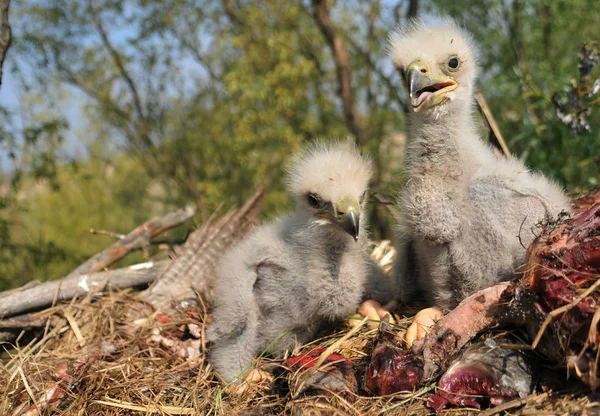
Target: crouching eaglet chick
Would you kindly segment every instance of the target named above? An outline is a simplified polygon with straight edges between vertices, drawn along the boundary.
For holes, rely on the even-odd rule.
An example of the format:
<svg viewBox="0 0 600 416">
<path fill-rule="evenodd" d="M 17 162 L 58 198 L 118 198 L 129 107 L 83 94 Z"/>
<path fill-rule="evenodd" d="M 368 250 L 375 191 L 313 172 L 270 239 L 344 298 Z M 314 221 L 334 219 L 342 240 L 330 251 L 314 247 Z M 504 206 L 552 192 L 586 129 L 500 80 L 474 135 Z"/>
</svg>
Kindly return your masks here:
<svg viewBox="0 0 600 416">
<path fill-rule="evenodd" d="M 238 381 L 251 364 L 256 355 L 264 351 L 277 353 L 312 339 L 320 322 L 346 316 L 354 313 L 363 295 L 369 262 L 365 215 L 368 184 L 371 177 L 371 164 L 369 159 L 361 155 L 350 140 L 332 144 L 320 143 L 309 146 L 297 157 L 289 169 L 288 188 L 296 201 L 296 209 L 294 213 L 257 228 L 252 233 L 223 256 L 219 266 L 214 311 L 207 332 L 209 343 L 209 361 L 225 381 Z"/>
<path fill-rule="evenodd" d="M 463 299 L 478 290 L 513 277 L 515 269 L 523 264 L 527 247 L 534 237 L 532 229 L 543 220 L 557 217 L 560 212 L 569 210 L 568 201 L 560 187 L 540 174 L 532 173 L 517 159 L 497 156 L 489 145 L 479 138 L 473 116 L 474 91 L 477 71 L 477 55 L 471 35 L 448 19 L 433 28 L 417 21 L 392 33 L 390 37 L 389 53 L 407 88 L 412 109 L 409 118 L 405 163 L 407 182 L 400 199 L 400 209 L 403 218 L 397 252 L 396 274 L 399 281 L 399 297 L 404 301 L 410 300 L 418 290 L 424 292 L 430 304 L 437 308 L 421 311 L 415 319 L 416 323 L 407 333 L 407 342 L 423 335 L 421 323 L 426 326 L 443 311 L 453 308 Z"/>
</svg>

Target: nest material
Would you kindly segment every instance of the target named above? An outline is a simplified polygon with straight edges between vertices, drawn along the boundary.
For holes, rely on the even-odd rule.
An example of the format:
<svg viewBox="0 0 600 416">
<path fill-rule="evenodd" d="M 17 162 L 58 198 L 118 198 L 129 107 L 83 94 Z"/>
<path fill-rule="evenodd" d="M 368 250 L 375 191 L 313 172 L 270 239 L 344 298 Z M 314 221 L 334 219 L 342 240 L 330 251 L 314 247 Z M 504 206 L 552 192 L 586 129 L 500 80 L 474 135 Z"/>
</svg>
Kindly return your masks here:
<svg viewBox="0 0 600 416">
<path fill-rule="evenodd" d="M 159 414 L 164 415 L 244 414 L 360 414 L 419 415 L 429 412 L 425 404 L 435 385 L 427 384 L 411 392 L 403 392 L 371 398 L 360 386 L 356 392 L 340 394 L 336 392 L 314 392 L 310 395 L 297 393 L 293 388 L 304 372 L 293 367 L 294 360 L 261 358 L 257 360 L 257 366 L 271 370 L 275 377 L 273 383 L 259 384 L 240 394 L 234 394 L 207 363 L 204 328 L 209 316 L 203 307 L 188 313 L 173 309 L 168 315 L 154 313 L 142 296 L 128 289 L 76 298 L 40 314 L 47 319 L 45 328 L 29 330 L 18 339 L 18 347 L 5 350 L 0 369 L 0 415 L 34 415 L 42 414 L 93 415 Z M 514 414 L 536 414 L 540 412 L 556 412 L 574 414 L 594 414 L 596 397 L 586 388 L 566 381 L 559 389 L 540 391 L 528 397 L 503 404 L 501 408 L 491 409 L 487 414 L 509 410 Z M 341 323 L 325 336 L 292 352 L 293 355 L 314 353 L 315 348 L 330 348 L 350 362 L 356 371 L 357 380 L 361 380 L 378 332 L 365 325 L 348 335 L 348 329 Z M 389 268 L 393 251 L 388 241 L 374 248 L 374 258 Z M 399 340 L 413 317 L 395 316 L 397 324 L 392 327 Z M 567 271 L 556 266 L 554 276 L 563 277 Z M 539 270 L 548 270 L 548 265 L 538 261 Z M 584 244 L 589 235 L 576 241 Z M 587 316 L 591 319 L 597 317 L 595 313 Z M 573 227 L 564 228 L 573 234 Z M 443 412 L 457 412 L 451 409 Z"/>
</svg>

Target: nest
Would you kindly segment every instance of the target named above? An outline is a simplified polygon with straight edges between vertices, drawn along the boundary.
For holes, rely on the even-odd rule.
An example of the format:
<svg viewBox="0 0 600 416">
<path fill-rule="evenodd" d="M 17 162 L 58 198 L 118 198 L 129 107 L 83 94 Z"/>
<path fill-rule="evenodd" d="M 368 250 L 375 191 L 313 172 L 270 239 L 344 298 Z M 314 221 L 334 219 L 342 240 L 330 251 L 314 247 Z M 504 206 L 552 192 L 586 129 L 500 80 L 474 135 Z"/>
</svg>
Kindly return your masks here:
<svg viewBox="0 0 600 416">
<path fill-rule="evenodd" d="M 0 369 L 0 415 L 30 415 L 53 414 L 76 415 L 135 415 L 139 414 L 184 415 L 224 414 L 229 415 L 305 414 L 310 415 L 358 415 L 362 414 L 419 415 L 430 412 L 426 405 L 428 397 L 435 390 L 435 381 L 417 386 L 413 391 L 374 396 L 367 394 L 362 381 L 365 369 L 378 337 L 378 329 L 364 323 L 351 328 L 343 321 L 326 328 L 318 339 L 279 358 L 259 357 L 255 364 L 273 374 L 274 379 L 256 384 L 241 392 L 224 383 L 206 361 L 207 351 L 204 329 L 210 318 L 205 292 L 196 291 L 194 300 L 188 295 L 177 302 L 177 307 L 157 310 L 150 290 L 127 289 L 99 290 L 76 294 L 72 300 L 56 303 L 43 311 L 28 315 L 36 323 L 18 331 L 17 339 L 6 345 Z M 529 397 L 511 401 L 481 413 L 489 415 L 509 411 L 513 414 L 542 414 L 546 412 L 570 414 L 594 414 L 596 397 L 585 384 L 566 382 L 567 371 L 558 374 L 558 383 L 544 383 Z M 585 317 L 594 323 L 583 329 L 588 335 L 565 342 L 563 320 L 551 320 L 547 327 L 562 334 L 561 360 L 582 352 L 596 354 L 597 348 L 590 338 L 598 322 L 596 308 Z M 314 387 L 323 380 L 313 381 L 310 377 L 325 371 L 328 366 L 341 371 L 342 378 L 351 384 L 354 376 L 355 390 L 337 391 Z M 393 333 L 399 345 L 415 311 L 401 309 L 403 313 L 394 315 Z M 394 249 L 388 241 L 374 246 L 373 256 L 389 271 Z M 298 364 L 311 357 L 324 357 L 323 365 L 309 368 Z M 549 270 L 548 264 L 531 254 L 529 260 L 538 259 L 528 271 Z M 594 297 L 598 292 L 594 282 L 577 289 L 574 299 L 563 300 L 569 304 L 592 286 Z M 163 275 L 174 269 L 183 274 L 190 270 L 176 264 L 162 270 Z M 552 269 L 552 276 L 569 277 L 562 266 Z M 190 249 L 188 259 L 199 258 L 201 244 L 196 240 L 196 252 Z M 206 242 L 212 234 L 206 229 L 195 232 Z M 227 222 L 213 222 L 223 233 L 228 230 Z M 229 221 L 242 218 L 239 212 L 228 215 Z M 448 409 L 445 413 L 463 413 L 465 409 Z M 528 282 L 540 281 L 527 273 Z M 186 246 L 176 258 L 185 257 Z M 354 368 L 350 378 L 346 370 Z M 532 290 L 540 286 L 535 284 L 528 287 Z M 555 309 L 562 305 L 547 305 Z M 549 229 L 544 235 L 553 235 Z"/>
</svg>

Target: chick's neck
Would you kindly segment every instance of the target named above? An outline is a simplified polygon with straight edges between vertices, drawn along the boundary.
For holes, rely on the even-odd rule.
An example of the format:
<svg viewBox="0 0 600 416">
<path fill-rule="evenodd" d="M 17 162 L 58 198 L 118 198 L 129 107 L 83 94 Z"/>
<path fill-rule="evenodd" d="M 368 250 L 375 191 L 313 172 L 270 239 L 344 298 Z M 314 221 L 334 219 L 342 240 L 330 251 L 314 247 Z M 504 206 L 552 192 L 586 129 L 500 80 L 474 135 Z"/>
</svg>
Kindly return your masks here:
<svg viewBox="0 0 600 416">
<path fill-rule="evenodd" d="M 449 184 L 463 182 L 468 174 L 467 169 L 473 162 L 473 152 L 479 145 L 472 116 L 472 105 L 464 103 L 453 102 L 446 104 L 441 108 L 433 108 L 423 113 L 412 113 L 409 117 L 408 138 L 406 151 L 405 166 L 407 177 L 414 179 L 434 178 Z"/>
</svg>

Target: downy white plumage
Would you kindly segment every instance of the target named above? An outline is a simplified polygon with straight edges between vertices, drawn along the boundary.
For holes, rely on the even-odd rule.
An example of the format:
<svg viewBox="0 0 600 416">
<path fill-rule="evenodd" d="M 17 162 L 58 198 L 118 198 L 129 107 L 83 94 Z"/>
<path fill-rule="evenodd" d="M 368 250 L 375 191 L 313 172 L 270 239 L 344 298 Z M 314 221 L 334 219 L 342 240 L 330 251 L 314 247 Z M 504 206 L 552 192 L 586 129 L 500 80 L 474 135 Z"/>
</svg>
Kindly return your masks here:
<svg viewBox="0 0 600 416">
<path fill-rule="evenodd" d="M 289 172 L 289 190 L 296 198 L 296 211 L 292 214 L 257 228 L 244 240 L 224 255 L 219 268 L 216 301 L 212 321 L 208 328 L 209 359 L 216 371 L 227 381 L 239 381 L 239 376 L 252 362 L 256 355 L 266 349 L 272 352 L 278 352 L 311 339 L 320 322 L 353 314 L 364 294 L 369 264 L 368 239 L 364 209 L 371 172 L 371 161 L 360 154 L 350 140 L 331 144 L 322 143 L 310 146 L 294 161 Z"/>
</svg>

